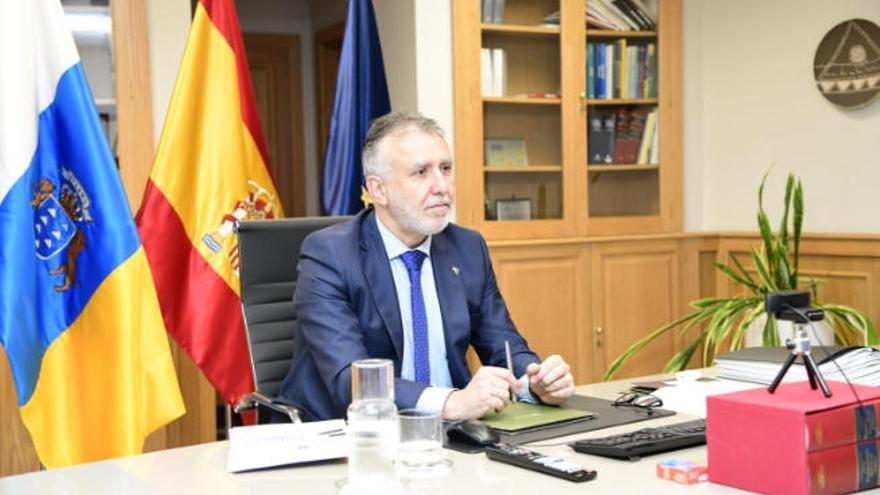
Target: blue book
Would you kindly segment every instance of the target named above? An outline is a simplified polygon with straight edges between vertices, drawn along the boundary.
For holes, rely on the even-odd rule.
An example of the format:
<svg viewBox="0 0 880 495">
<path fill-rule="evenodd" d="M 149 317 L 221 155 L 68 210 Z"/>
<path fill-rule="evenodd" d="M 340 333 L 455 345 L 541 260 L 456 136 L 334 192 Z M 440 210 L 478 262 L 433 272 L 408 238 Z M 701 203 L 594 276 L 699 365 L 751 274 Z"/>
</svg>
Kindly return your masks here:
<svg viewBox="0 0 880 495">
<path fill-rule="evenodd" d="M 596 98 L 605 98 L 605 79 L 606 75 L 605 66 L 605 44 L 600 42 L 596 44 L 594 48 L 596 61 L 595 88 Z"/>
<path fill-rule="evenodd" d="M 595 90 L 596 65 L 595 54 L 595 48 L 594 43 L 588 43 L 587 66 L 587 99 L 593 99 L 596 97 Z"/>
</svg>

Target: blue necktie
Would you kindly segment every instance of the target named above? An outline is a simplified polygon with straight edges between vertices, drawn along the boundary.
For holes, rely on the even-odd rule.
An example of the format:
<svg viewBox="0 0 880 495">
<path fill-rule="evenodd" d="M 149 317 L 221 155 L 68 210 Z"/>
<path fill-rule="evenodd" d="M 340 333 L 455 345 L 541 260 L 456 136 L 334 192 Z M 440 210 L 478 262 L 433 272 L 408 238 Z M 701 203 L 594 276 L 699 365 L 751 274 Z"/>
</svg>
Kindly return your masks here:
<svg viewBox="0 0 880 495">
<path fill-rule="evenodd" d="M 423 251 L 413 250 L 399 255 L 407 269 L 411 285 L 411 303 L 413 338 L 413 354 L 415 374 L 415 381 L 421 383 L 430 385 L 430 364 L 428 350 L 428 330 L 426 313 L 421 284 L 421 267 L 426 255 Z"/>
</svg>

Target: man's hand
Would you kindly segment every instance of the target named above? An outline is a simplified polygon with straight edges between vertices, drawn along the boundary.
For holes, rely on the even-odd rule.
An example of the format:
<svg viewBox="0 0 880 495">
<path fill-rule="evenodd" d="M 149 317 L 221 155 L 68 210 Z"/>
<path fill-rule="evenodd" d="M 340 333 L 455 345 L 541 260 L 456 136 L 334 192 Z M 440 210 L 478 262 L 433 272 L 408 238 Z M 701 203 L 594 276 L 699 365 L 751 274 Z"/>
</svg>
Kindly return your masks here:
<svg viewBox="0 0 880 495">
<path fill-rule="evenodd" d="M 530 389 L 543 403 L 555 405 L 561 404 L 573 394 L 575 386 L 569 365 L 558 355 L 551 355 L 542 364 L 533 363 L 528 366 L 526 372 L 530 385 Z"/>
<path fill-rule="evenodd" d="M 476 419 L 481 417 L 491 410 L 498 411 L 504 408 L 509 401 L 511 390 L 515 393 L 521 386 L 520 382 L 505 368 L 484 366 L 478 369 L 467 386 L 463 389 L 454 391 L 449 395 L 443 409 L 443 418 L 449 420 Z"/>
</svg>

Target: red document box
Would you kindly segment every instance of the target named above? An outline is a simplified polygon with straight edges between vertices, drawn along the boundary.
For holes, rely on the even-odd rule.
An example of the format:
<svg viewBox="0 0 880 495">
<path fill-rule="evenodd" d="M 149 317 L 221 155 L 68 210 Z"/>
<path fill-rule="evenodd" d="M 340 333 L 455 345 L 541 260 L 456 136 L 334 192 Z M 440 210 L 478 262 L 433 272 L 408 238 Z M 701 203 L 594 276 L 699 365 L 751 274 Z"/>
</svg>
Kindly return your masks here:
<svg viewBox="0 0 880 495">
<path fill-rule="evenodd" d="M 807 381 L 781 384 L 774 395 L 764 388 L 713 396 L 707 398 L 707 439 L 709 474 L 710 481 L 758 492 L 775 494 L 840 493 L 880 486 L 878 478 L 878 412 L 880 408 L 880 387 L 855 386 L 864 407 L 858 409 L 855 397 L 846 383 L 827 382 L 834 395 L 826 399 L 820 390 L 812 390 Z"/>
</svg>

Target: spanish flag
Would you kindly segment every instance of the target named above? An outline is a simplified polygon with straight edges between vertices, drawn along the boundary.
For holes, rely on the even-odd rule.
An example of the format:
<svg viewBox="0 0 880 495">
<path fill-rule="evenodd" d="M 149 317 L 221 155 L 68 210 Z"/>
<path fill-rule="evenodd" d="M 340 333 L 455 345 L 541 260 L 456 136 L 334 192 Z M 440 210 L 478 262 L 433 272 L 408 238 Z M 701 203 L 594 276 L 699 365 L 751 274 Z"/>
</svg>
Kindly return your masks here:
<svg viewBox="0 0 880 495">
<path fill-rule="evenodd" d="M 29 431 L 41 463 L 50 468 L 142 452 L 145 436 L 185 412 L 151 275 L 111 151 L 70 32 L 66 28 L 59 0 L 31 0 L 0 3 L 0 240 L 0 342 L 10 363 L 23 422 Z"/>
<path fill-rule="evenodd" d="M 199 0 L 143 202 L 136 219 L 155 281 L 166 327 L 227 402 L 232 403 L 254 388 L 239 296 L 237 240 L 233 228 L 237 220 L 265 219 L 284 216 L 268 166 L 268 158 L 258 116 L 242 38 L 232 0 Z"/>
</svg>

